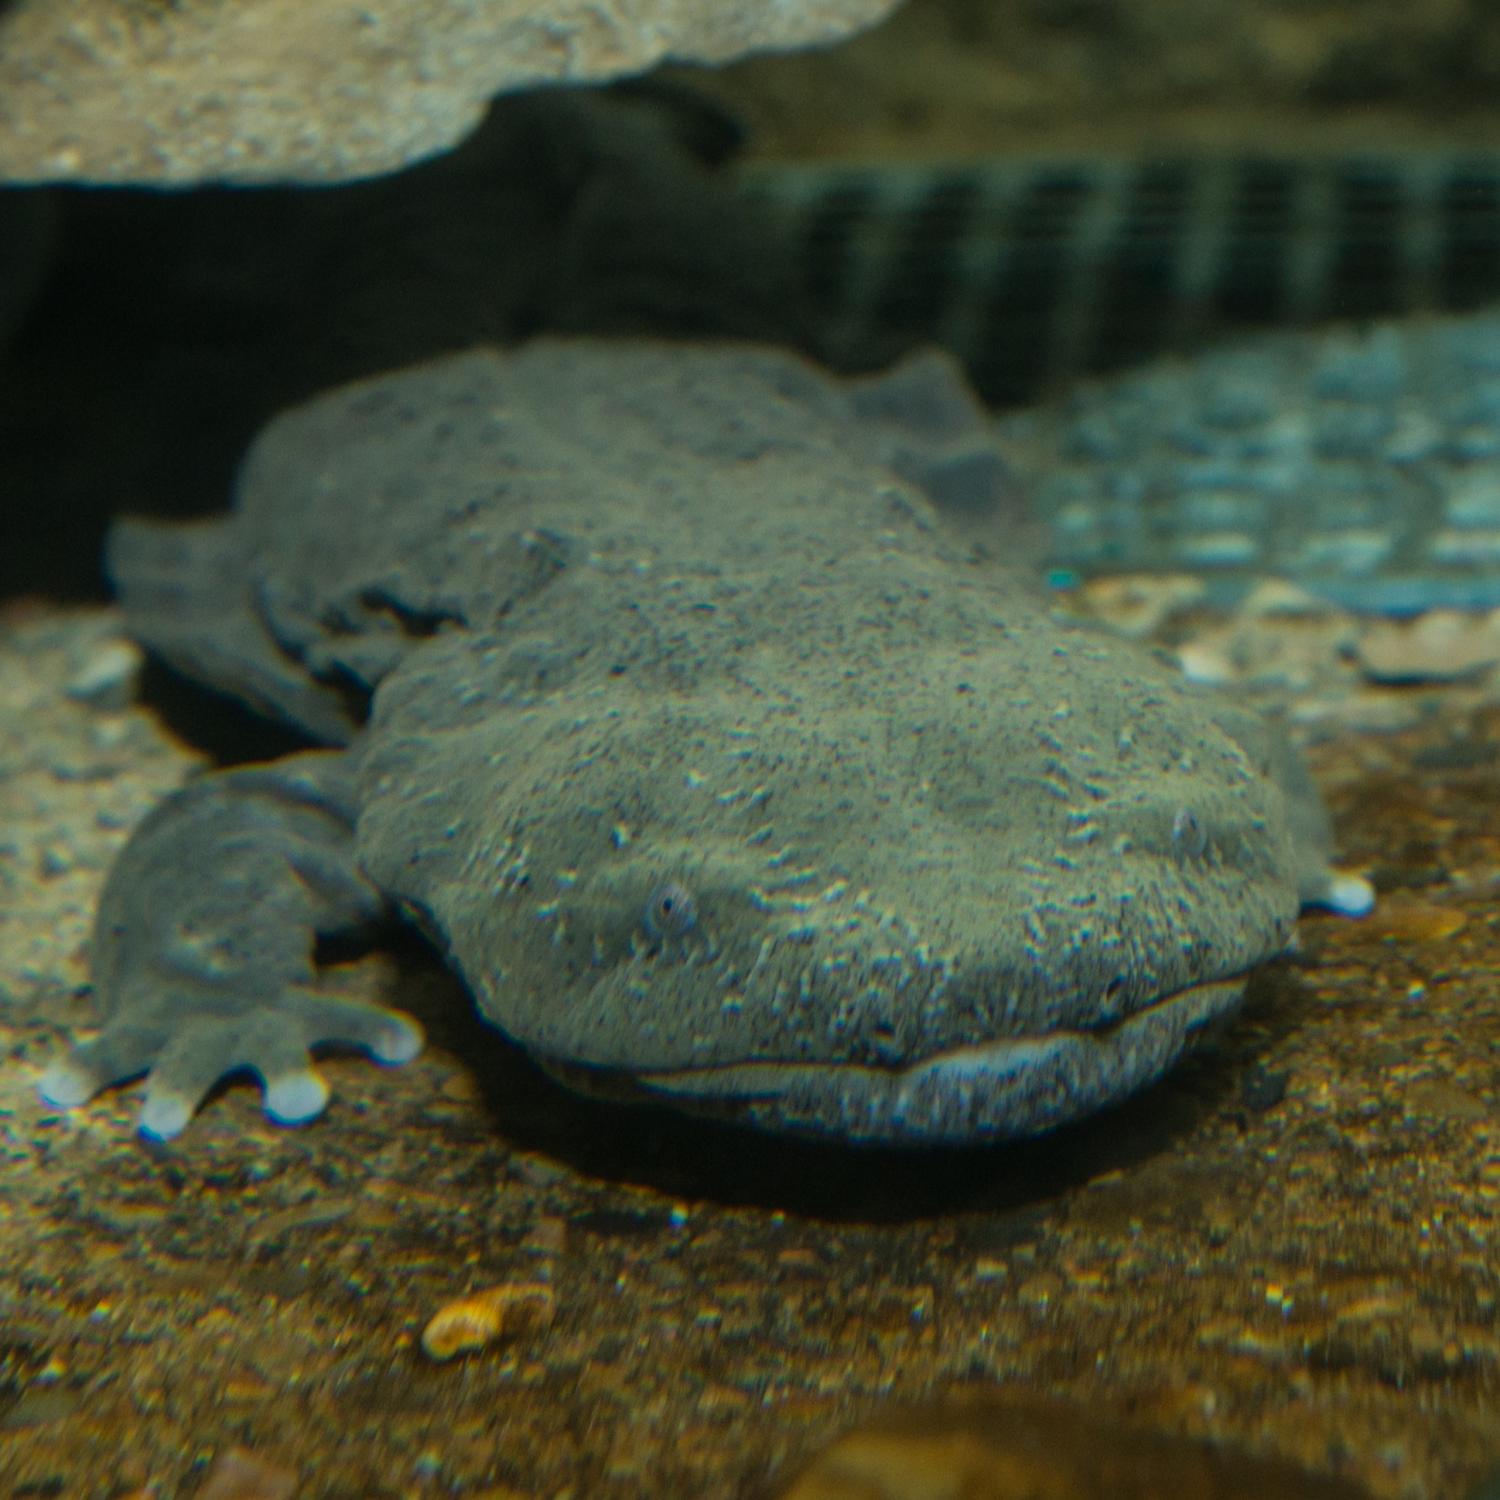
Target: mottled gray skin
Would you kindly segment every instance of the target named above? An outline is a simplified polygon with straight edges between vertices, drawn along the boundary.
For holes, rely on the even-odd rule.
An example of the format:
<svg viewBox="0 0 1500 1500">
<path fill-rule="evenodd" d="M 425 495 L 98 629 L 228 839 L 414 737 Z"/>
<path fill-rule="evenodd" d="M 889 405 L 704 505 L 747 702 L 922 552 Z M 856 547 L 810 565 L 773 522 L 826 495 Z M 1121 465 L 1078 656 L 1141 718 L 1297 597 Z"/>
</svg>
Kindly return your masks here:
<svg viewBox="0 0 1500 1500">
<path fill-rule="evenodd" d="M 1005 418 L 998 433 L 1051 530 L 1049 559 L 1054 567 L 1081 571 L 1189 571 L 1203 578 L 1213 598 L 1233 603 L 1266 576 L 1281 576 L 1345 608 L 1400 615 L 1436 608 L 1500 608 L 1500 315 L 1478 312 L 1457 318 L 1412 319 L 1352 326 L 1320 333 L 1267 335 L 1080 385 L 1061 399 Z"/>
<path fill-rule="evenodd" d="M 433 934 L 490 1021 L 573 1086 L 658 1095 L 776 1129 L 882 1142 L 968 1141 L 1038 1132 L 1101 1108 L 1154 1079 L 1239 998 L 1247 971 L 1284 949 L 1301 899 L 1327 894 L 1327 827 L 1306 777 L 1258 721 L 1199 691 L 1139 646 L 1063 623 L 996 552 L 1016 536 L 1004 468 L 970 399 L 946 362 L 926 358 L 879 379 L 841 384 L 788 354 L 567 342 L 455 356 L 330 394 L 273 422 L 246 459 L 233 518 L 189 527 L 128 525 L 111 559 L 131 626 L 177 666 L 342 748 L 204 777 L 147 820 L 114 871 L 101 908 L 95 958 L 103 1032 L 51 1073 L 43 1089 L 62 1104 L 149 1069 L 144 1130 L 173 1135 L 219 1076 L 245 1066 L 261 1074 L 277 1118 L 306 1119 L 327 1099 L 305 1049 L 336 1040 L 400 1061 L 421 1044 L 415 1025 L 397 1013 L 318 997 L 311 937 L 360 926 L 391 902 Z"/>
</svg>

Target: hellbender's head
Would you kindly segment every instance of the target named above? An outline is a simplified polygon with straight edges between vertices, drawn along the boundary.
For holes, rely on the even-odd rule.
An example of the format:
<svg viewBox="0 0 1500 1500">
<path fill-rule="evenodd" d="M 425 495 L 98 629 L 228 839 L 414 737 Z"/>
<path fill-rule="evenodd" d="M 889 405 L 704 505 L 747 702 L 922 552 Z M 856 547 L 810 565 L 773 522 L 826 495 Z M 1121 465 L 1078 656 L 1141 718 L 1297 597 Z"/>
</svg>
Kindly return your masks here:
<svg viewBox="0 0 1500 1500">
<path fill-rule="evenodd" d="M 1026 591 L 903 556 L 745 588 L 698 577 L 643 608 L 618 578 L 592 576 L 576 601 L 598 624 L 566 641 L 523 620 L 501 638 L 433 641 L 382 686 L 370 735 L 359 846 L 371 873 L 437 933 L 489 1018 L 572 1085 L 607 1090 L 634 1085 L 774 1128 L 874 1141 L 962 1141 L 1037 1132 L 1089 1112 L 1154 1080 L 1207 1023 L 1237 1003 L 1247 971 L 1285 947 L 1297 910 L 1300 851 L 1288 791 L 1273 775 L 1264 731 L 1133 645 L 1059 623 Z"/>
</svg>

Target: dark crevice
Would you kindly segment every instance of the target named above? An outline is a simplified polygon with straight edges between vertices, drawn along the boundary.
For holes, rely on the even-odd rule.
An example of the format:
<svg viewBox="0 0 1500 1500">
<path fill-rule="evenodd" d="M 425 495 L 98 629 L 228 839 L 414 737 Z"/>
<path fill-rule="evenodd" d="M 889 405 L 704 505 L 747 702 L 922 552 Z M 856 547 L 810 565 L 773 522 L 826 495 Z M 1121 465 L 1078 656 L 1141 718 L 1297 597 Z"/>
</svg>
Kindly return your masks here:
<svg viewBox="0 0 1500 1500">
<path fill-rule="evenodd" d="M 432 608 L 425 609 L 415 606 L 382 587 L 371 587 L 362 591 L 359 596 L 360 605 L 373 614 L 385 616 L 397 624 L 403 635 L 413 639 L 425 639 L 434 636 L 447 627 L 466 623 L 462 615 L 455 611 Z"/>
</svg>

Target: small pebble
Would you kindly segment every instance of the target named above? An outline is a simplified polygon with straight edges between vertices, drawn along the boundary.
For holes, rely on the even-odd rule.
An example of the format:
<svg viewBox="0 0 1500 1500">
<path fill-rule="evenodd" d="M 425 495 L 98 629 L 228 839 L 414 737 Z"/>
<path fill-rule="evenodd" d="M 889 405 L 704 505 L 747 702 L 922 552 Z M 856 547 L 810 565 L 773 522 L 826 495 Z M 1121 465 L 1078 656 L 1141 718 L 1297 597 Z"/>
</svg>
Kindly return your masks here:
<svg viewBox="0 0 1500 1500">
<path fill-rule="evenodd" d="M 294 1471 L 260 1458 L 245 1448 L 234 1447 L 220 1454 L 213 1465 L 202 1488 L 198 1491 L 197 1500 L 293 1500 L 297 1486 L 297 1476 Z"/>
<path fill-rule="evenodd" d="M 545 1256 L 555 1256 L 564 1253 L 567 1241 L 567 1220 L 556 1216 L 541 1216 L 528 1232 L 523 1242 L 523 1248 L 534 1254 Z"/>
<path fill-rule="evenodd" d="M 0 1431 L 18 1431 L 68 1419 L 76 1413 L 80 1403 L 76 1393 L 62 1390 L 42 1388 L 25 1392 L 0 1419 Z"/>
<path fill-rule="evenodd" d="M 1207 591 L 1203 579 L 1190 575 L 1153 575 L 1130 574 L 1092 579 L 1084 586 L 1083 596 L 1093 613 L 1132 638 L 1143 638 L 1160 630 L 1168 620 L 1200 603 Z"/>
<path fill-rule="evenodd" d="M 544 1331 L 552 1321 L 555 1304 L 551 1287 L 542 1282 L 506 1283 L 470 1294 L 445 1305 L 428 1321 L 421 1338 L 422 1350 L 435 1361 L 445 1361 L 459 1354 L 484 1348 L 504 1335 L 511 1338 Z"/>
<path fill-rule="evenodd" d="M 144 657 L 140 647 L 128 640 L 118 639 L 101 643 L 66 685 L 66 694 L 75 701 L 109 711 L 124 710 L 134 699 Z"/>
<path fill-rule="evenodd" d="M 1382 621 L 1366 630 L 1359 641 L 1359 664 L 1368 678 L 1379 683 L 1399 685 L 1429 682 L 1452 682 L 1481 675 L 1500 662 L 1500 612 L 1465 614 L 1450 610 L 1433 610 L 1412 621 Z"/>
<path fill-rule="evenodd" d="M 1372 936 L 1404 945 L 1420 943 L 1440 942 L 1454 936 L 1467 925 L 1467 916 L 1463 911 L 1403 893 L 1396 893 L 1382 899 L 1374 924 L 1370 930 Z"/>
</svg>

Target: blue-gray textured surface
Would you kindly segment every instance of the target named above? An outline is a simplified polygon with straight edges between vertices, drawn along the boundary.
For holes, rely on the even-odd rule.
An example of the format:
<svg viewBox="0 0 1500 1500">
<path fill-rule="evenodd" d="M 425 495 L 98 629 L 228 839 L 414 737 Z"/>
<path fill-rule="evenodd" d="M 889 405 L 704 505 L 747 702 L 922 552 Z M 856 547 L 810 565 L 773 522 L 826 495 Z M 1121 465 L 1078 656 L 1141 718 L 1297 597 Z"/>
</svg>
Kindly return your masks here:
<svg viewBox="0 0 1500 1500">
<path fill-rule="evenodd" d="M 1001 419 L 1000 430 L 1051 533 L 1055 568 L 1085 572 L 1157 569 L 1201 572 L 1220 597 L 1236 595 L 1255 576 L 1282 575 L 1345 607 L 1402 614 L 1434 606 L 1500 608 L 1500 315 L 1485 315 L 1260 338 L 1085 385 L 1055 403 Z"/>
<path fill-rule="evenodd" d="M 958 353 L 984 396 L 999 407 L 1043 403 L 1002 420 L 1001 431 L 1050 534 L 1057 579 L 1108 571 L 1192 571 L 1208 577 L 1211 596 L 1232 603 L 1257 576 L 1282 575 L 1351 608 L 1403 614 L 1435 606 L 1500 607 L 1500 359 L 1497 321 L 1481 309 L 1500 295 L 1500 155 L 1460 149 L 1329 156 L 1236 155 L 959 163 L 763 165 L 744 171 L 743 188 L 772 206 L 790 230 L 809 287 L 830 324 L 832 356 L 856 366 L 931 339 Z M 1252 326 L 1296 328 L 1334 321 L 1329 331 L 1247 336 Z"/>
</svg>

